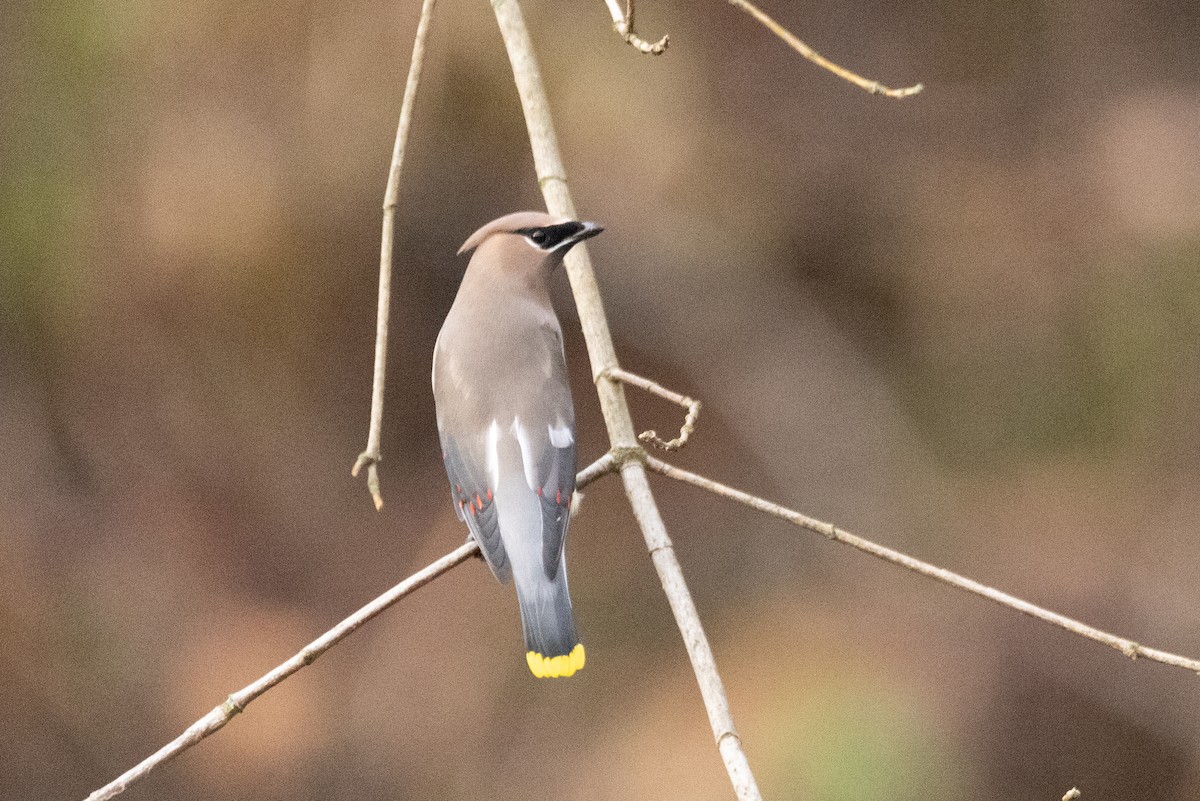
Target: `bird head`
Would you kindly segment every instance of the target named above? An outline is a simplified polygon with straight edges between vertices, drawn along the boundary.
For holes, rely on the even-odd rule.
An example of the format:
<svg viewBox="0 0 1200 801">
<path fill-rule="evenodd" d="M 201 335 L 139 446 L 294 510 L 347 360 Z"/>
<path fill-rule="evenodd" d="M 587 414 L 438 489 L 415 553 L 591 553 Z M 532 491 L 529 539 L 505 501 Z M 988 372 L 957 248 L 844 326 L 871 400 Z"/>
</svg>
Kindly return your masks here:
<svg viewBox="0 0 1200 801">
<path fill-rule="evenodd" d="M 476 260 L 502 265 L 505 269 L 529 272 L 547 272 L 561 262 L 563 257 L 575 244 L 601 233 L 604 229 L 595 223 L 577 221 L 540 212 L 527 211 L 509 214 L 486 224 L 469 237 L 459 250 L 459 255 L 477 249 Z"/>
</svg>

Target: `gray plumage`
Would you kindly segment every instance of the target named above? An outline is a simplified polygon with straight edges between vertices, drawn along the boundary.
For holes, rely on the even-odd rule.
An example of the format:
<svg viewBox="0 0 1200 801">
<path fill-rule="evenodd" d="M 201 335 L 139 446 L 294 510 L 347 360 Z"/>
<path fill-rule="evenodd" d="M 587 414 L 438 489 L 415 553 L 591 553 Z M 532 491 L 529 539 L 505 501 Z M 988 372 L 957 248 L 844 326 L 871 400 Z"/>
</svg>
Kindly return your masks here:
<svg viewBox="0 0 1200 801">
<path fill-rule="evenodd" d="M 548 283 L 551 273 L 571 246 L 603 230 L 596 225 L 552 217 L 540 212 L 520 212 L 497 219 L 475 232 L 458 252 L 474 251 L 456 298 L 440 332 L 434 353 L 433 384 L 442 449 L 456 512 L 469 527 L 494 575 L 503 582 L 514 577 L 530 669 L 538 676 L 570 675 L 583 665 L 583 650 L 576 635 L 567 584 L 564 548 L 575 481 L 574 413 L 566 370 L 561 329 L 550 300 Z"/>
</svg>

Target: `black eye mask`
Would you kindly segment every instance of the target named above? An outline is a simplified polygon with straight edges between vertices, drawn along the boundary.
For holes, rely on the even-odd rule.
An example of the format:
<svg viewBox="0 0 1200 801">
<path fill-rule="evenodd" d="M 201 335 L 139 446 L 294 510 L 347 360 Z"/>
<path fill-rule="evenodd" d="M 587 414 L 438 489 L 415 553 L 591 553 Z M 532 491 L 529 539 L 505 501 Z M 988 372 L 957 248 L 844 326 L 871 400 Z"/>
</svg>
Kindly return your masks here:
<svg viewBox="0 0 1200 801">
<path fill-rule="evenodd" d="M 517 235 L 522 235 L 536 247 L 544 251 L 550 252 L 555 250 L 564 243 L 584 231 L 585 227 L 582 223 L 573 221 L 539 228 L 525 228 L 514 231 Z"/>
</svg>

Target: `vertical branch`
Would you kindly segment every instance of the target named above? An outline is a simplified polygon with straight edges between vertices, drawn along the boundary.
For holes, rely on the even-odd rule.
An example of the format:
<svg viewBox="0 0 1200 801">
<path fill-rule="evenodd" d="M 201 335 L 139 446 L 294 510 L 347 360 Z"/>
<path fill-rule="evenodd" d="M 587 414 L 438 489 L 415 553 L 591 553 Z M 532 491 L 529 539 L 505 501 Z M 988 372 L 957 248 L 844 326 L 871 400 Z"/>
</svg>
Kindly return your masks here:
<svg viewBox="0 0 1200 801">
<path fill-rule="evenodd" d="M 648 482 L 645 465 L 640 458 L 625 458 L 620 470 L 625 489 L 680 631 L 698 681 L 714 737 L 739 801 L 761 801 L 761 797 L 738 738 L 710 645 L 705 634 Z M 539 184 L 550 213 L 576 218 L 540 73 L 518 0 L 491 0 L 509 58 L 525 116 Z M 567 253 L 566 266 L 588 349 L 597 390 L 611 444 L 615 453 L 645 455 L 636 437 L 623 389 L 606 371 L 619 367 L 587 248 L 582 242 Z"/>
<path fill-rule="evenodd" d="M 395 212 L 398 205 L 399 179 L 423 64 L 426 39 L 436 0 L 424 0 L 420 14 L 397 130 L 383 205 L 376 341 L 369 435 L 366 449 L 358 457 L 352 469 L 352 475 L 356 477 L 364 465 L 368 468 L 367 482 L 376 510 L 380 509 L 383 503 L 379 485 L 378 464 L 382 459 L 380 444 L 383 412 L 395 223 Z"/>
</svg>

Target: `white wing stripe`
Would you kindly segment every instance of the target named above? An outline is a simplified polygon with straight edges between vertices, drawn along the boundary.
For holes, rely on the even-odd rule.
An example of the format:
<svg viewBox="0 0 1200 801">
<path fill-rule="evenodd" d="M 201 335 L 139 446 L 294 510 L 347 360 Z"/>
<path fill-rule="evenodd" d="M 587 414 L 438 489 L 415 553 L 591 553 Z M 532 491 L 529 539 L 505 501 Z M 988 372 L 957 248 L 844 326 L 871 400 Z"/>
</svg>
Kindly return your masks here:
<svg viewBox="0 0 1200 801">
<path fill-rule="evenodd" d="M 569 426 L 564 423 L 561 418 L 558 418 L 555 425 L 548 426 L 548 432 L 550 441 L 552 446 L 560 449 L 570 447 L 574 442 L 573 434 Z"/>
<path fill-rule="evenodd" d="M 536 466 L 533 458 L 532 447 L 527 434 L 518 417 L 513 420 L 512 431 L 517 439 L 520 449 L 527 485 L 532 489 L 537 490 L 537 483 Z"/>
</svg>

